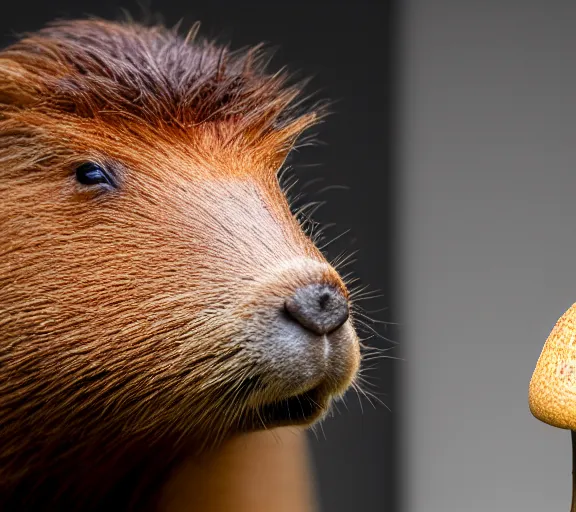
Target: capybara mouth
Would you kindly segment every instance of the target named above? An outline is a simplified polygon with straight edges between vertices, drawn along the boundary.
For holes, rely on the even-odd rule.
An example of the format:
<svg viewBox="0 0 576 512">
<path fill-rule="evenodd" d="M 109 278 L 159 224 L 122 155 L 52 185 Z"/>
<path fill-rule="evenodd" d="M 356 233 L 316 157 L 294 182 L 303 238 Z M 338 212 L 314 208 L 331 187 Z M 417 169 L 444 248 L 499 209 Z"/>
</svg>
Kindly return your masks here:
<svg viewBox="0 0 576 512">
<path fill-rule="evenodd" d="M 326 399 L 321 392 L 320 385 L 310 390 L 303 393 L 264 405 L 258 409 L 258 415 L 267 428 L 289 425 L 303 425 L 311 423 L 320 417 L 326 409 Z"/>
<path fill-rule="evenodd" d="M 307 391 L 295 395 L 273 400 L 268 402 L 264 400 L 262 404 L 250 407 L 245 413 L 244 422 L 245 427 L 249 430 L 265 429 L 293 425 L 308 425 L 319 419 L 327 408 L 329 401 L 327 394 L 322 389 L 322 385 L 318 385 Z M 242 384 L 244 388 L 253 392 L 263 391 L 266 387 L 259 377 L 252 377 Z"/>
</svg>

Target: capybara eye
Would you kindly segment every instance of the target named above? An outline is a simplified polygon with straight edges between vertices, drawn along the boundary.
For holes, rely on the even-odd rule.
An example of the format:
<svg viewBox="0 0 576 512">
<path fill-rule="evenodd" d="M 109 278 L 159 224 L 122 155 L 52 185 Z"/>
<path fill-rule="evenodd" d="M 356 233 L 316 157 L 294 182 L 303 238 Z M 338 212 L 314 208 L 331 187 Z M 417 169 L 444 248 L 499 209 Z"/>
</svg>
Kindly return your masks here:
<svg viewBox="0 0 576 512">
<path fill-rule="evenodd" d="M 115 188 L 115 185 L 109 174 L 102 165 L 91 162 L 87 162 L 80 165 L 76 168 L 76 178 L 78 182 L 84 185 L 107 185 Z"/>
</svg>

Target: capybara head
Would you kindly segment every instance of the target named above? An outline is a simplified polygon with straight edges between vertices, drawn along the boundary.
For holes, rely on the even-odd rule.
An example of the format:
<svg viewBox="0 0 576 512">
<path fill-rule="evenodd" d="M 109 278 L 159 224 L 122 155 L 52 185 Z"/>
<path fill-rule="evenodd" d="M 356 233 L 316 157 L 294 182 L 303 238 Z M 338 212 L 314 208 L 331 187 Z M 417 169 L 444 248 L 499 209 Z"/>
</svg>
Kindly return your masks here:
<svg viewBox="0 0 576 512">
<path fill-rule="evenodd" d="M 15 488 L 28 478 L 41 491 L 51 475 L 61 474 L 90 457 L 92 481 L 110 472 L 130 472 L 128 452 L 141 453 L 142 446 L 176 452 L 180 446 L 200 450 L 240 431 L 316 422 L 328 409 L 332 398 L 342 394 L 354 379 L 359 365 L 359 343 L 349 317 L 349 295 L 345 284 L 297 223 L 278 183 L 277 173 L 300 134 L 316 122 L 322 113 L 299 102 L 301 86 L 290 83 L 284 73 L 268 74 L 264 56 L 258 48 L 235 53 L 219 45 L 157 26 L 86 20 L 55 23 L 0 52 L 0 360 L 3 368 L 0 389 L 1 444 L 0 451 L 0 486 Z M 82 483 L 72 483 L 69 474 L 62 492 L 81 494 Z"/>
</svg>

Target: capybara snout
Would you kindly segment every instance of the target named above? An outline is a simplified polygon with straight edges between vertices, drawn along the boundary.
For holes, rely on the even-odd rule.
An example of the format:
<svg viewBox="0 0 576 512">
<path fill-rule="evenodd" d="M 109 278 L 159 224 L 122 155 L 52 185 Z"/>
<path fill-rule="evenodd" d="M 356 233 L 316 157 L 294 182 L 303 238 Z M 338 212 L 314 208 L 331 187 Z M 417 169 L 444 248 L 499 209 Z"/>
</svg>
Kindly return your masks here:
<svg viewBox="0 0 576 512">
<path fill-rule="evenodd" d="M 310 424 L 328 410 L 331 398 L 344 392 L 355 376 L 359 362 L 358 342 L 350 317 L 346 285 L 298 225 L 278 184 L 277 171 L 299 135 L 316 121 L 320 112 L 298 106 L 299 85 L 289 85 L 284 74 L 267 74 L 257 49 L 238 54 L 205 41 L 188 39 L 164 28 L 94 21 L 61 22 L 29 36 L 0 53 L 0 316 L 2 379 L 0 386 L 0 413 L 3 423 L 0 478 L 4 485 L 41 470 L 47 475 L 98 446 L 114 444 L 118 461 L 123 452 L 143 441 L 148 447 L 167 439 L 197 447 L 213 444 L 236 432 L 289 424 Z M 101 452 L 91 463 L 105 467 L 111 460 Z M 69 491 L 80 495 L 81 479 Z M 129 467 L 128 457 L 115 468 Z"/>
</svg>

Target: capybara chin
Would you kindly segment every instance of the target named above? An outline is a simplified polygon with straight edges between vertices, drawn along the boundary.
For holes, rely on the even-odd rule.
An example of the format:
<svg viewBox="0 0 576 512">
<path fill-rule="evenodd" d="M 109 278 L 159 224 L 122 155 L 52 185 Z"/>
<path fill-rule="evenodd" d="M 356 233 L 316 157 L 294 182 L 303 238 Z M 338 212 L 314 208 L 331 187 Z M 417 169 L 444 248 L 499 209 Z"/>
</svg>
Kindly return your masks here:
<svg viewBox="0 0 576 512">
<path fill-rule="evenodd" d="M 168 473 L 182 456 L 212 447 L 236 433 L 285 425 L 309 425 L 324 416 L 333 397 L 341 395 L 356 377 L 360 357 L 358 340 L 349 317 L 349 295 L 345 284 L 297 223 L 278 183 L 277 173 L 294 143 L 323 114 L 300 101 L 301 88 L 282 73 L 267 73 L 265 58 L 257 48 L 239 52 L 163 27 L 89 20 L 56 22 L 0 51 L 0 361 L 3 369 L 0 387 L 0 510 L 144 510 Z"/>
</svg>

